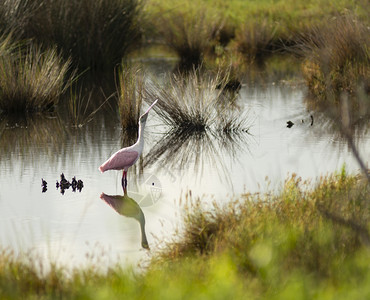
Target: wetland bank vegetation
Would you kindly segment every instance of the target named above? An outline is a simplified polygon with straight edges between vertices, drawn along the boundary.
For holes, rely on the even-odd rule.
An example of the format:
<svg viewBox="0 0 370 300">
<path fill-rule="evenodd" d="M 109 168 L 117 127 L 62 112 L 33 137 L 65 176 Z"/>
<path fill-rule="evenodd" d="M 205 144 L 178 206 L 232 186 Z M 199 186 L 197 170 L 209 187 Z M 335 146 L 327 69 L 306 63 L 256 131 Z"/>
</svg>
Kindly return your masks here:
<svg viewBox="0 0 370 300">
<path fill-rule="evenodd" d="M 265 70 L 272 69 L 279 71 L 298 65 L 293 74 L 302 78 L 307 88 L 307 109 L 327 109 L 331 121 L 356 154 L 354 133 L 358 127 L 367 131 L 370 112 L 369 10 L 367 1 L 336 0 L 282 1 L 200 0 L 195 1 L 127 0 L 42 0 L 0 0 L 0 120 L 20 115 L 39 125 L 32 130 L 45 140 L 48 130 L 32 113 L 60 114 L 63 121 L 76 128 L 85 125 L 105 103 L 112 105 L 120 119 L 122 128 L 135 131 L 142 103 L 160 99 L 155 109 L 162 122 L 171 128 L 171 134 L 222 132 L 222 139 L 232 139 L 242 131 L 248 131 L 247 117 L 235 106 L 235 99 L 242 83 L 254 76 L 252 70 L 266 77 Z M 6 299 L 53 299 L 57 298 L 80 299 L 152 298 L 165 299 L 201 298 L 208 299 L 364 299 L 370 297 L 370 226 L 368 169 L 364 161 L 361 175 L 347 174 L 344 167 L 341 172 L 321 177 L 316 183 L 302 182 L 298 175 L 289 176 L 279 193 L 245 194 L 223 206 L 202 207 L 201 200 L 185 197 L 188 202 L 179 230 L 170 241 L 160 243 L 142 272 L 117 266 L 102 271 L 98 264 L 70 270 L 38 259 L 31 253 L 17 254 L 5 248 L 0 251 L 0 297 Z M 148 81 L 145 68 L 135 63 L 143 57 L 176 56 L 177 65 L 164 82 Z M 0 137 L 5 132 L 0 121 Z"/>
<path fill-rule="evenodd" d="M 369 252 L 370 237 L 369 232 L 369 184 L 363 175 L 347 175 L 344 168 L 341 172 L 321 178 L 314 186 L 295 175 L 287 179 L 279 194 L 245 194 L 223 206 L 217 205 L 204 209 L 200 199 L 193 201 L 187 196 L 188 207 L 182 218 L 183 225 L 175 237 L 160 245 L 143 272 L 116 266 L 103 271 L 93 256 L 90 266 L 71 270 L 52 264 L 48 265 L 34 257 L 34 253 L 18 255 L 4 249 L 0 256 L 0 296 L 4 299 L 56 299 L 120 299 L 124 297 L 132 299 L 230 299 L 366 299 L 370 295 Z"/>
</svg>

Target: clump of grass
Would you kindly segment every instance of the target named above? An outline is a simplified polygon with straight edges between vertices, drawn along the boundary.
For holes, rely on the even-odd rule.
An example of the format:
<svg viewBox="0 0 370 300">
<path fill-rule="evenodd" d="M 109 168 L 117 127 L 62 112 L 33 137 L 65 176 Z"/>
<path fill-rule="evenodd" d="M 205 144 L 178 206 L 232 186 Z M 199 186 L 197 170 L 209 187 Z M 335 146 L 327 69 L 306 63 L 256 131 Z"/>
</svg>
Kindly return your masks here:
<svg viewBox="0 0 370 300">
<path fill-rule="evenodd" d="M 140 113 L 144 95 L 144 90 L 145 86 L 144 81 L 144 74 L 142 69 L 138 65 L 130 66 L 126 64 L 122 64 L 119 73 L 119 85 L 117 89 L 118 91 L 118 105 L 122 128 L 132 130 L 136 132 L 138 127 L 138 122 L 140 117 Z"/>
<path fill-rule="evenodd" d="M 6 22 L 9 27 L 15 27 L 16 32 L 20 33 L 22 38 L 32 39 L 49 47 L 56 45 L 59 51 L 72 58 L 73 64 L 81 69 L 99 70 L 113 67 L 140 41 L 141 33 L 142 2 L 138 0 L 101 0 L 97 1 L 81 0 L 64 1 L 60 0 L 51 0 L 45 1 L 41 0 L 29 1 L 17 0 L 6 6 Z"/>
<path fill-rule="evenodd" d="M 370 61 L 369 50 L 370 42 L 369 28 L 352 14 L 347 14 L 342 16 L 337 16 L 334 20 L 330 20 L 325 27 L 313 27 L 311 34 L 303 35 L 299 49 L 305 57 L 302 70 L 307 85 L 311 93 L 322 98 L 330 98 L 337 99 L 340 94 L 344 92 L 352 94 L 357 90 L 359 84 L 365 85 L 365 90 L 370 91 Z"/>
<path fill-rule="evenodd" d="M 6 112 L 29 112 L 50 110 L 54 108 L 62 95 L 71 82 L 73 76 L 68 74 L 70 66 L 70 60 L 64 61 L 55 48 L 44 50 L 40 47 L 35 45 L 19 46 L 8 46 L 9 40 L 5 39 L 0 45 L 0 49 L 6 48 L 9 50 L 1 50 L 0 61 L 0 109 Z"/>
<path fill-rule="evenodd" d="M 234 107 L 232 99 L 227 97 L 224 90 L 229 78 L 228 73 L 223 73 L 219 72 L 215 75 L 210 73 L 203 73 L 200 68 L 194 69 L 185 76 L 178 74 L 173 74 L 169 79 L 168 84 L 162 85 L 153 85 L 146 89 L 148 99 L 161 99 L 154 108 L 161 119 L 175 131 L 201 131 L 220 129 L 220 124 L 225 124 L 230 129 L 239 127 L 237 122 L 232 113 Z"/>
<path fill-rule="evenodd" d="M 175 51 L 179 58 L 178 68 L 181 70 L 188 70 L 201 65 L 206 54 L 210 52 L 217 41 L 222 24 L 221 18 L 216 15 L 209 15 L 206 7 L 191 5 L 187 4 L 186 9 L 178 10 L 161 11 L 160 24 L 157 25 L 160 37 L 164 40 L 165 44 Z"/>
<path fill-rule="evenodd" d="M 263 59 L 271 55 L 274 47 L 274 43 L 276 43 L 276 34 L 278 26 L 270 23 L 265 19 L 260 22 L 252 23 L 249 22 L 245 24 L 238 30 L 236 34 L 235 41 L 236 47 L 238 52 L 242 54 L 247 63 L 251 63 L 255 62 L 259 64 L 262 63 Z"/>
</svg>

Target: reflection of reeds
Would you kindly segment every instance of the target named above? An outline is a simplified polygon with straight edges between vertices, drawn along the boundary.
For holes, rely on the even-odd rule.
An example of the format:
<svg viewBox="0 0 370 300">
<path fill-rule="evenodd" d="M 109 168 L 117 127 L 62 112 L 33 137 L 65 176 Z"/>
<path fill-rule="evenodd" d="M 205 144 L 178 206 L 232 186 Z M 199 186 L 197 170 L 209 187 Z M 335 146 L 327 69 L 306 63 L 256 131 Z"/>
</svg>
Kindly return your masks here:
<svg viewBox="0 0 370 300">
<path fill-rule="evenodd" d="M 205 131 L 193 131 L 179 129 L 172 130 L 165 134 L 150 150 L 144 159 L 143 167 L 148 167 L 154 165 L 158 168 L 189 170 L 192 168 L 198 176 L 202 176 L 205 166 L 212 166 L 224 180 L 231 181 L 227 172 L 227 166 L 225 166 L 225 159 L 237 159 L 238 155 L 243 152 L 248 150 L 250 134 L 242 131 L 236 132 L 237 131 L 227 133 L 223 131 L 215 131 L 211 130 Z"/>
<path fill-rule="evenodd" d="M 70 63 L 70 61 L 63 62 L 63 60 L 54 48 L 44 51 L 38 46 L 16 47 L 9 45 L 10 50 L 2 50 L 8 46 L 9 41 L 6 38 L 0 45 L 1 50 L 0 61 L 0 109 L 9 112 L 42 111 L 52 109 L 58 102 L 60 97 L 67 87 L 71 80 L 65 80 Z"/>
<path fill-rule="evenodd" d="M 63 142 L 63 139 L 67 134 L 63 125 L 60 119 L 54 116 L 50 116 L 37 114 L 33 114 L 26 117 L 14 115 L 5 116 L 0 122 L 0 131 L 2 129 L 2 133 L 0 132 L 0 141 L 1 163 L 12 163 L 14 154 L 16 162 L 20 158 L 27 158 L 26 164 L 32 164 L 35 157 L 41 156 L 46 154 L 55 159 L 58 156 L 54 153 L 59 153 L 60 147 Z"/>
<path fill-rule="evenodd" d="M 201 72 L 200 69 L 194 69 L 185 76 L 174 74 L 171 76 L 167 85 L 156 85 L 146 88 L 148 99 L 161 99 L 154 109 L 162 120 L 168 125 L 176 130 L 186 131 L 204 131 L 208 129 L 217 127 L 219 130 L 222 124 L 226 125 L 225 130 L 238 127 L 236 122 L 237 118 L 231 117 L 231 112 L 234 106 L 232 96 L 225 91 L 225 87 L 228 81 L 228 73 L 221 75 L 221 71 L 215 75 Z"/>
<path fill-rule="evenodd" d="M 10 115 L 0 115 L 0 164 L 5 170 L 9 169 L 7 165 L 11 167 L 20 163 L 25 167 L 30 167 L 35 170 L 40 166 L 47 166 L 53 168 L 60 168 L 61 164 L 64 166 L 73 167 L 86 157 L 94 158 L 102 155 L 102 150 L 104 146 L 102 142 L 105 139 L 115 140 L 119 137 L 114 129 L 117 123 L 115 119 L 99 110 L 94 116 L 94 121 L 83 127 L 79 130 L 71 130 L 69 126 L 66 126 L 67 120 L 63 119 L 63 115 L 49 114 L 31 114 L 26 116 Z M 94 164 L 90 164 L 91 170 L 96 170 Z M 109 128 L 110 130 L 101 130 L 102 127 Z"/>
<path fill-rule="evenodd" d="M 143 72 L 138 66 L 134 66 L 122 65 L 119 75 L 118 99 L 121 124 L 123 128 L 136 130 L 138 127 L 138 123 L 140 115 L 140 111 L 143 99 L 144 93 L 144 77 Z"/>
</svg>

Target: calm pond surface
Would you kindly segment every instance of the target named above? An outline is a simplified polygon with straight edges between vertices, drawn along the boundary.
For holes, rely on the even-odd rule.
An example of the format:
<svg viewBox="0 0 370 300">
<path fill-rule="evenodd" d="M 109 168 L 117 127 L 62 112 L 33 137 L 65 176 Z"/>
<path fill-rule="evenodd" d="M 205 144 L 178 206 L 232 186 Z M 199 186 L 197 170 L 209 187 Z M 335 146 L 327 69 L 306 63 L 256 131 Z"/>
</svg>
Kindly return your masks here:
<svg viewBox="0 0 370 300">
<path fill-rule="evenodd" d="M 118 262 L 136 262 L 150 253 L 141 246 L 141 233 L 138 220 L 117 213 L 114 208 L 116 203 L 103 200 L 104 195 L 122 195 L 121 172 L 111 171 L 101 174 L 97 167 L 124 144 L 118 114 L 110 110 L 102 109 L 95 115 L 93 120 L 81 128 L 73 128 L 54 116 L 35 117 L 23 122 L 2 119 L 0 125 L 0 246 L 16 251 L 28 251 L 41 257 L 68 266 L 75 266 L 89 262 L 98 262 L 105 266 Z M 190 190 L 193 199 L 199 195 L 206 204 L 215 201 L 224 203 L 243 193 L 264 191 L 268 188 L 278 190 L 289 174 L 296 173 L 304 179 L 316 180 L 319 176 L 338 170 L 345 164 L 348 171 L 358 172 L 358 165 L 344 139 L 340 138 L 331 121 L 321 113 L 307 110 L 304 88 L 270 83 L 264 86 L 248 85 L 241 87 L 237 102 L 248 115 L 249 133 L 242 132 L 230 140 L 216 138 L 211 134 L 189 136 L 182 139 L 166 134 L 166 129 L 153 111 L 149 115 L 145 133 L 145 145 L 143 158 L 128 172 L 128 195 L 140 205 L 146 221 L 145 229 L 150 248 L 155 249 L 160 242 L 171 237 L 180 219 L 182 205 Z M 370 156 L 370 137 L 367 123 L 365 130 L 357 131 L 355 140 L 361 155 L 367 163 Z M 69 181 L 74 177 L 83 180 L 84 187 L 81 192 L 67 189 L 63 195 L 55 186 L 62 172 Z M 42 192 L 41 177 L 48 182 L 47 192 Z M 287 128 L 288 119 L 296 124 L 291 128 Z M 311 127 L 311 113 L 315 119 Z"/>
</svg>

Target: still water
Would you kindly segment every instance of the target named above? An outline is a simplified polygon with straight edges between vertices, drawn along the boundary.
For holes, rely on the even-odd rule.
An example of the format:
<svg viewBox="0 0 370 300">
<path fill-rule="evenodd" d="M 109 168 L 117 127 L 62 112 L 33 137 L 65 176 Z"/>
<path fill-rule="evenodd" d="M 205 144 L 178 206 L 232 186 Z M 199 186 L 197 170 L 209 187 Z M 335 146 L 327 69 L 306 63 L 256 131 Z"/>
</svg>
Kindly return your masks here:
<svg viewBox="0 0 370 300">
<path fill-rule="evenodd" d="M 248 132 L 242 132 L 229 140 L 221 140 L 210 134 L 190 136 L 182 139 L 169 135 L 154 111 L 150 113 L 145 131 L 145 146 L 143 156 L 128 172 L 128 196 L 135 201 L 127 204 L 117 203 L 118 196 L 122 196 L 121 172 L 111 171 L 101 174 L 97 169 L 110 155 L 122 147 L 124 134 L 121 128 L 117 113 L 108 109 L 103 109 L 97 113 L 92 121 L 79 128 L 73 128 L 54 116 L 37 117 L 21 121 L 2 118 L 0 125 L 0 246 L 18 252 L 29 252 L 46 260 L 67 266 L 76 266 L 92 262 L 107 266 L 117 262 L 134 263 L 151 253 L 142 247 L 142 232 L 139 220 L 135 215 L 140 210 L 145 218 L 145 233 L 150 248 L 154 250 L 165 240 L 171 238 L 180 219 L 183 201 L 191 191 L 192 198 L 200 197 L 206 204 L 215 201 L 224 203 L 245 192 L 256 192 L 268 189 L 278 190 L 289 174 L 295 173 L 305 179 L 316 180 L 319 176 L 338 170 L 345 164 L 348 171 L 357 173 L 358 165 L 344 139 L 340 138 L 329 120 L 321 113 L 307 110 L 304 88 L 270 83 L 264 86 L 246 85 L 240 91 L 237 102 L 248 117 Z M 367 163 L 370 156 L 370 137 L 367 124 L 364 129 L 357 132 L 355 141 L 361 155 Z M 55 186 L 62 172 L 70 182 L 73 176 L 83 181 L 84 186 L 81 192 L 67 189 L 63 195 Z M 41 178 L 48 182 L 46 191 L 42 193 Z M 124 212 L 117 213 L 117 206 L 125 206 Z M 286 128 L 289 120 L 296 124 L 291 128 Z M 311 127 L 311 114 L 315 120 Z"/>
</svg>

